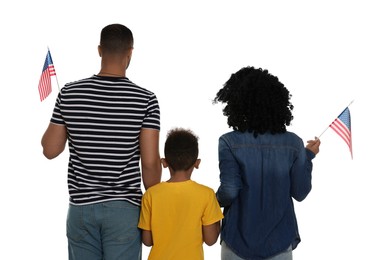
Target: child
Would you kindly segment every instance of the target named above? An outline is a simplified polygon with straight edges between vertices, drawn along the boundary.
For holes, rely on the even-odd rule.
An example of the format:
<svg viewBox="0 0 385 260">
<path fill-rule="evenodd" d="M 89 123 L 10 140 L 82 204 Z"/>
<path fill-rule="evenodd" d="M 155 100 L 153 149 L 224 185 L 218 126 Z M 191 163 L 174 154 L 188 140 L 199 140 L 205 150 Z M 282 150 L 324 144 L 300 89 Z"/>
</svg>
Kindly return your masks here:
<svg viewBox="0 0 385 260">
<path fill-rule="evenodd" d="M 170 179 L 166 182 L 162 182 L 148 189 L 143 196 L 140 218 L 138 226 L 142 231 L 142 242 L 147 246 L 152 246 L 148 259 L 160 259 L 193 260 L 204 259 L 203 246 L 203 242 L 210 246 L 216 243 L 220 230 L 220 221 L 223 217 L 223 215 L 216 198 L 214 190 L 206 186 L 196 183 L 190 179 L 194 168 L 198 169 L 201 160 L 198 157 L 198 138 L 192 131 L 180 128 L 175 128 L 168 132 L 167 138 L 164 149 L 165 158 L 160 159 L 164 168 L 169 167 Z"/>
</svg>

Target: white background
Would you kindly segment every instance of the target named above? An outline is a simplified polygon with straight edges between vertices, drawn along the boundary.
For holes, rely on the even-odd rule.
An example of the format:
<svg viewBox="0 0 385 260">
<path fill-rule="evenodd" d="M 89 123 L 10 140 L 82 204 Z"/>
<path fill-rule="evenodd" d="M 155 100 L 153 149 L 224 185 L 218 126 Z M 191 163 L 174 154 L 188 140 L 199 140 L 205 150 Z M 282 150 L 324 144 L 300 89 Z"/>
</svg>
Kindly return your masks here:
<svg viewBox="0 0 385 260">
<path fill-rule="evenodd" d="M 352 100 L 351 110 L 354 157 L 352 161 L 347 145 L 330 127 L 321 137 L 321 150 L 314 161 L 313 189 L 305 201 L 295 204 L 302 241 L 293 253 L 296 260 L 321 259 L 379 259 L 383 258 L 384 210 L 384 174 L 382 158 L 384 148 L 382 95 L 384 83 L 385 42 L 384 37 L 385 16 L 381 1 L 209 1 L 47 1 L 43 0 L 33 1 L 5 1 L 0 9 L 1 119 L 1 188 L 2 208 L 0 217 L 1 259 L 67 259 L 65 224 L 68 201 L 66 178 L 68 150 L 52 161 L 43 158 L 40 142 L 41 137 L 49 122 L 59 85 L 99 73 L 100 61 L 97 50 L 101 28 L 110 23 L 123 23 L 133 31 L 135 41 L 133 57 L 126 75 L 134 82 L 157 93 L 161 108 L 161 155 L 167 130 L 175 126 L 191 128 L 200 138 L 201 167 L 193 173 L 193 179 L 216 190 L 219 184 L 217 153 L 217 142 L 220 135 L 230 130 L 222 113 L 220 104 L 214 105 L 210 102 L 232 73 L 247 65 L 267 69 L 284 83 L 293 96 L 294 119 L 288 130 L 295 132 L 305 141 L 321 134 Z M 58 79 L 52 78 L 53 92 L 46 100 L 40 102 L 37 86 L 48 47 L 50 48 Z M 204 246 L 206 259 L 219 260 L 220 247 L 218 243 L 211 247 Z M 164 171 L 163 180 L 169 176 L 168 171 Z M 144 257 L 149 249 L 144 247 Z"/>
</svg>

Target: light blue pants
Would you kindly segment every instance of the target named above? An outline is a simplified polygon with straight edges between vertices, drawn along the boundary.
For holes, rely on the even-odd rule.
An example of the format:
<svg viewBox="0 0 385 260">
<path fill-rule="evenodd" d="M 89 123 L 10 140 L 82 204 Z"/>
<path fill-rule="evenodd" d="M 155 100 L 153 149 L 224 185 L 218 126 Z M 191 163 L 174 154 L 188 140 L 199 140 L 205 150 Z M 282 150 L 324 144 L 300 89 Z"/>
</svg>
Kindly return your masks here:
<svg viewBox="0 0 385 260">
<path fill-rule="evenodd" d="M 82 206 L 70 205 L 68 210 L 67 221 L 68 255 L 70 260 L 132 260 L 141 259 L 141 233 L 137 226 L 140 212 L 140 208 L 126 201 L 113 201 Z"/>
<path fill-rule="evenodd" d="M 221 244 L 221 260 L 244 260 L 244 259 L 238 256 L 228 247 L 224 241 L 222 241 Z M 291 247 L 286 251 L 285 251 L 282 253 L 270 258 L 264 259 L 267 260 L 292 260 L 292 251 Z"/>
</svg>

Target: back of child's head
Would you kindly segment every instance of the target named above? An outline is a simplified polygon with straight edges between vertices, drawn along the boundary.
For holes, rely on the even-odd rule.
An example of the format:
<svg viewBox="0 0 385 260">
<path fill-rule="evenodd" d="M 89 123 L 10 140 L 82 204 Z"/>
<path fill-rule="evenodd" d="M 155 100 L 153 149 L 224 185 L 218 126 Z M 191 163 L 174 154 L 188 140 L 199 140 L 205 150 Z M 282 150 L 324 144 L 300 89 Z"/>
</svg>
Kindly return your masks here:
<svg viewBox="0 0 385 260">
<path fill-rule="evenodd" d="M 174 171 L 187 170 L 194 165 L 198 157 L 199 150 L 198 147 L 198 138 L 192 131 L 188 129 L 178 128 L 173 128 L 168 132 L 167 137 L 165 144 L 164 149 L 165 158 L 170 168 L 174 170 Z"/>
</svg>

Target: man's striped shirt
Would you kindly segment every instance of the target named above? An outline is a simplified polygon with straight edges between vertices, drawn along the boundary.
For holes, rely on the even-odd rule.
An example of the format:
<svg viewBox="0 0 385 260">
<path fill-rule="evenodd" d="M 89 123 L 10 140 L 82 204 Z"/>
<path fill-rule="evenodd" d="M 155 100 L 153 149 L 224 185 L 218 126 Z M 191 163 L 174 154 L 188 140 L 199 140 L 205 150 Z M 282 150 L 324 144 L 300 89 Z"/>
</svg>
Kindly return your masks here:
<svg viewBox="0 0 385 260">
<path fill-rule="evenodd" d="M 78 205 L 83 205 L 113 200 L 125 200 L 139 206 L 141 202 L 142 193 L 141 188 L 141 175 L 139 163 L 140 159 L 139 142 L 139 135 L 142 128 L 150 128 L 160 131 L 160 113 L 158 101 L 155 94 L 134 84 L 127 78 L 100 77 L 95 75 L 89 78 L 66 84 L 61 90 L 57 98 L 51 121 L 51 123 L 65 125 L 67 129 L 69 151 L 70 155 L 68 167 L 68 186 L 71 204 Z"/>
</svg>

